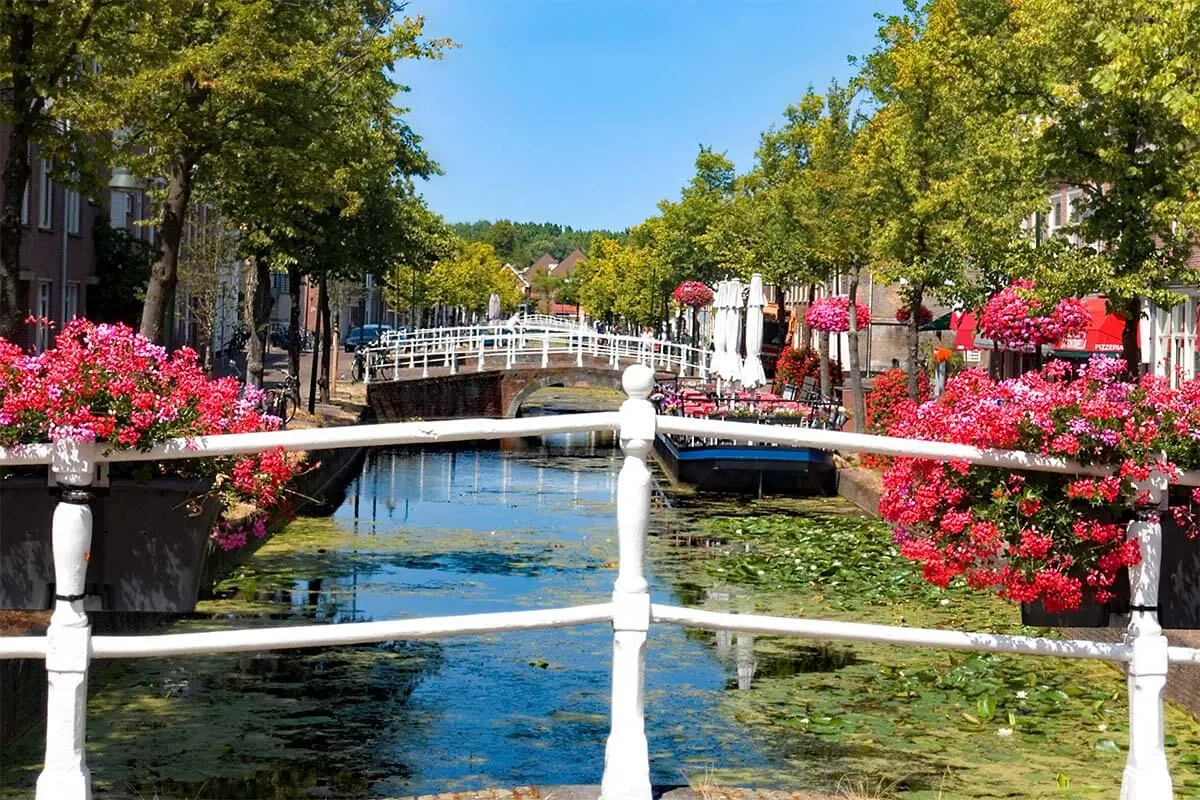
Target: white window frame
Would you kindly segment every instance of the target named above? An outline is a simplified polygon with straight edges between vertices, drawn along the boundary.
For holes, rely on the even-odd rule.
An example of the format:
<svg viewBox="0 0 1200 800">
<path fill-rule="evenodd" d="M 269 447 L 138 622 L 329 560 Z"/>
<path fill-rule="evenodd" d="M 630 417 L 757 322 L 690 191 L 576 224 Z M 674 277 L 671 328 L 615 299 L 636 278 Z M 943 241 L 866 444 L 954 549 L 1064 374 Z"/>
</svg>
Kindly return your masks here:
<svg viewBox="0 0 1200 800">
<path fill-rule="evenodd" d="M 71 235 L 79 235 L 80 231 L 81 201 L 80 195 L 77 191 L 67 190 L 64 194 L 66 206 L 66 217 L 67 233 Z"/>
<path fill-rule="evenodd" d="M 52 227 L 53 211 L 53 184 L 50 178 L 51 162 L 46 159 L 40 159 L 39 190 L 38 227 L 46 230 Z"/>
<path fill-rule="evenodd" d="M 1050 197 L 1050 210 L 1047 219 L 1047 228 L 1049 236 L 1054 236 L 1058 230 L 1066 225 L 1066 220 L 1069 212 L 1066 206 L 1066 202 L 1061 191 L 1057 191 Z"/>
<path fill-rule="evenodd" d="M 44 351 L 49 345 L 50 328 L 46 322 L 52 318 L 52 282 L 48 280 L 37 280 L 35 286 L 35 292 L 33 316 L 38 320 L 35 330 L 34 346 L 37 351 Z"/>
<path fill-rule="evenodd" d="M 66 309 L 66 321 L 70 321 L 80 315 L 80 282 L 67 282 Z"/>
<path fill-rule="evenodd" d="M 1154 339 L 1153 369 L 1156 376 L 1167 378 L 1172 388 L 1177 388 L 1180 383 L 1196 377 L 1197 312 L 1200 301 L 1195 295 L 1189 295 L 1183 302 L 1171 308 L 1154 307 L 1150 322 Z"/>
</svg>

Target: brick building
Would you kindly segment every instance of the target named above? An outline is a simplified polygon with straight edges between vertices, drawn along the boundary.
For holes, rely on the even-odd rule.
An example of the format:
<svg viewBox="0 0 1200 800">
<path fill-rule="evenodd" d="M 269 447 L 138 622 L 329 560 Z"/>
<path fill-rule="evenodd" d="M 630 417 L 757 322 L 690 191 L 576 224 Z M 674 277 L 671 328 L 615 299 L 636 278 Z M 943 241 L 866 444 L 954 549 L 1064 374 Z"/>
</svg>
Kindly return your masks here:
<svg viewBox="0 0 1200 800">
<path fill-rule="evenodd" d="M 31 175 L 23 197 L 22 210 L 23 235 L 20 254 L 21 268 L 18 278 L 18 298 L 29 315 L 53 321 L 56 328 L 76 316 L 87 316 L 89 288 L 97 284 L 94 239 L 94 227 L 99 216 L 107 213 L 112 226 L 128 229 L 135 238 L 147 240 L 153 245 L 155 230 L 151 227 L 134 225 L 148 207 L 145 191 L 130 182 L 128 190 L 105 188 L 98 197 L 87 197 L 51 180 L 51 163 L 43 158 L 39 146 L 30 145 Z M 21 343 L 41 348 L 49 343 L 50 330 L 45 326 L 31 326 L 22 332 Z M 7 155 L 9 127 L 0 123 L 0 164 Z"/>
</svg>

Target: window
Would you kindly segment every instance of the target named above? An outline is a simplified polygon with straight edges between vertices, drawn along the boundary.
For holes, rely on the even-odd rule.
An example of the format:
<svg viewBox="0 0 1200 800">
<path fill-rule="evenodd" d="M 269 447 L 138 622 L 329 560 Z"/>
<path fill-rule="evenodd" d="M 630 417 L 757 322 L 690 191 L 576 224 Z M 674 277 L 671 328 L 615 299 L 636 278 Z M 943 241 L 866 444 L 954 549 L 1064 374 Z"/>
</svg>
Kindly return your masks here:
<svg viewBox="0 0 1200 800">
<path fill-rule="evenodd" d="M 21 222 L 24 226 L 29 224 L 29 201 L 30 203 L 29 191 L 30 181 L 27 180 L 25 186 L 21 204 Z"/>
<path fill-rule="evenodd" d="M 1051 199 L 1051 211 L 1049 221 L 1049 233 L 1052 235 L 1060 228 L 1067 224 L 1065 203 L 1061 193 L 1056 193 Z"/>
<path fill-rule="evenodd" d="M 67 234 L 78 235 L 80 232 L 80 205 L 81 199 L 79 193 L 75 191 L 66 191 L 64 195 L 66 206 L 66 218 Z"/>
<path fill-rule="evenodd" d="M 49 228 L 51 224 L 53 207 L 53 184 L 50 178 L 51 162 L 45 159 L 40 159 L 38 224 L 39 228 Z"/>
<path fill-rule="evenodd" d="M 1195 356 L 1197 344 L 1196 328 L 1197 314 L 1197 298 L 1189 297 L 1182 303 L 1170 309 L 1154 308 L 1150 319 L 1155 337 L 1153 344 L 1155 355 L 1154 371 L 1156 375 L 1167 378 L 1172 387 L 1177 387 L 1180 382 L 1194 378 L 1196 374 L 1196 360 Z"/>
<path fill-rule="evenodd" d="M 47 321 L 51 316 L 51 291 L 52 285 L 50 281 L 38 281 L 36 286 L 35 307 L 32 315 L 39 319 L 35 330 L 34 345 L 36 350 L 41 351 L 45 350 L 49 343 L 50 330 Z"/>
<path fill-rule="evenodd" d="M 66 312 L 65 317 L 67 321 L 72 320 L 79 316 L 80 312 L 79 300 L 80 298 L 80 284 L 77 282 L 71 282 L 67 284 L 66 307 Z"/>
<path fill-rule="evenodd" d="M 285 272 L 271 272 L 272 294 L 276 296 L 280 296 L 288 294 L 290 290 L 289 279 L 289 274 Z"/>
</svg>

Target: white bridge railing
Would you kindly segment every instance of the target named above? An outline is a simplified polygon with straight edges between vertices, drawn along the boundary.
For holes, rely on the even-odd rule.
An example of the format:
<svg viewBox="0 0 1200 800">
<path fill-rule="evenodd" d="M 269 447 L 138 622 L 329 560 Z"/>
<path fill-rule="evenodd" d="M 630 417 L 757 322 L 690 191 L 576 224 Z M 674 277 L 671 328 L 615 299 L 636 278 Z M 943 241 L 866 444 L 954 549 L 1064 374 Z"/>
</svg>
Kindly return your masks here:
<svg viewBox="0 0 1200 800">
<path fill-rule="evenodd" d="M 716 612 L 651 603 L 644 569 L 646 536 L 651 504 L 651 476 L 646 463 L 657 432 L 966 461 L 996 467 L 1064 473 L 1097 473 L 1097 469 L 1019 452 L 982 450 L 967 446 L 801 428 L 657 416 L 648 398 L 655 376 L 646 366 L 631 366 L 622 379 L 629 397 L 618 412 L 507 420 L 489 419 L 404 423 L 216 436 L 167 443 L 147 452 L 103 452 L 94 445 L 44 445 L 0 452 L 0 466 L 49 464 L 63 492 L 53 516 L 53 552 L 57 594 L 46 636 L 0 637 L 0 658 L 45 658 L 49 688 L 45 763 L 37 785 L 38 800 L 85 800 L 91 796 L 89 771 L 84 758 L 88 663 L 93 658 L 131 658 L 308 647 L 605 623 L 613 625 L 611 720 L 600 793 L 605 800 L 651 800 L 648 744 L 644 724 L 644 669 L 648 628 L 653 623 L 676 623 L 695 627 L 803 637 L 1103 660 L 1127 664 L 1130 719 L 1128 756 L 1120 796 L 1129 800 L 1167 800 L 1173 793 L 1165 752 L 1163 695 L 1169 662 L 1200 662 L 1200 650 L 1168 646 L 1156 615 L 1162 534 L 1156 513 L 1141 514 L 1129 527 L 1129 536 L 1140 542 L 1143 562 L 1131 571 L 1133 613 L 1125 642 L 1107 643 Z M 139 636 L 92 636 L 83 601 L 86 561 L 93 534 L 89 489 L 98 463 L 187 458 L 257 452 L 279 445 L 291 450 L 444 442 L 600 430 L 617 431 L 625 457 L 617 483 L 618 572 L 610 600 L 583 606 L 444 617 Z M 1155 475 L 1146 487 L 1165 503 L 1166 476 Z M 1182 482 L 1200 486 L 1200 476 L 1189 472 Z"/>
<path fill-rule="evenodd" d="M 498 326 L 474 326 L 423 329 L 399 335 L 393 334 L 378 345 L 363 349 L 364 379 L 368 384 L 413 377 L 418 369 L 421 377 L 429 377 L 431 368 L 444 368 L 451 374 L 513 368 L 517 366 L 549 367 L 551 363 L 574 363 L 577 367 L 604 365 L 615 371 L 634 363 L 646 365 L 663 372 L 706 379 L 709 375 L 711 353 L 687 344 L 634 336 L 599 333 L 592 328 L 556 320 L 525 317 L 519 327 Z"/>
</svg>

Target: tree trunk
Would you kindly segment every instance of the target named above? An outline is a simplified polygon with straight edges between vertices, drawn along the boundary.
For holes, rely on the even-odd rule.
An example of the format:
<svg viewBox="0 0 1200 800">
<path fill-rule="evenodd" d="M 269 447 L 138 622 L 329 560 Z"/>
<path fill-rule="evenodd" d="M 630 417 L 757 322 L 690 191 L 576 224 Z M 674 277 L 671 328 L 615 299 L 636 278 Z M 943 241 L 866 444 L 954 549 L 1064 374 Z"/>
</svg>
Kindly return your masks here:
<svg viewBox="0 0 1200 800">
<path fill-rule="evenodd" d="M 264 384 L 265 358 L 269 318 L 273 303 L 270 291 L 270 268 L 264 257 L 258 254 L 255 258 L 254 270 L 247 293 L 246 321 L 251 333 L 247 343 L 247 383 L 262 388 Z"/>
<path fill-rule="evenodd" d="M 807 313 L 800 315 L 799 322 L 801 349 L 808 350 L 812 348 L 812 331 L 807 322 Z M 805 310 L 812 305 L 815 299 L 816 288 L 816 284 L 809 284 L 807 295 L 807 306 Z"/>
<path fill-rule="evenodd" d="M 320 340 L 324 329 L 320 312 L 321 306 L 326 303 L 325 297 L 326 287 L 322 281 L 318 288 L 318 311 L 315 322 L 315 332 L 310 377 L 308 405 L 308 414 L 315 414 L 315 405 L 318 392 L 318 378 L 320 371 L 320 355 L 321 351 Z"/>
<path fill-rule="evenodd" d="M 159 231 L 159 254 L 151 267 L 140 326 L 140 333 L 152 342 L 163 343 L 168 303 L 174 296 L 178 280 L 178 266 L 181 240 L 185 217 L 192 189 L 192 174 L 196 159 L 190 153 L 182 152 L 173 161 L 169 170 L 167 190 Z"/>
<path fill-rule="evenodd" d="M 1140 343 L 1138 333 L 1138 327 L 1141 316 L 1141 299 L 1136 297 L 1127 301 L 1123 310 L 1125 321 L 1122 336 L 1122 356 L 1126 364 L 1126 368 L 1130 378 L 1136 379 L 1140 370 Z"/>
<path fill-rule="evenodd" d="M 25 192 L 31 173 L 28 149 L 28 133 L 23 125 L 17 124 L 10 129 L 7 152 L 3 169 L 3 204 L 0 208 L 0 336 L 12 340 L 18 333 L 24 316 L 17 297 L 17 283 L 20 271 L 20 249 L 23 233 L 21 218 L 22 207 L 25 201 Z"/>
<path fill-rule="evenodd" d="M 328 402 L 330 397 L 330 370 L 332 339 L 331 316 L 328 292 L 328 278 L 323 275 L 320 279 L 320 284 L 318 302 L 318 312 L 322 326 L 320 376 L 318 380 L 318 387 L 319 397 L 322 402 Z"/>
<path fill-rule="evenodd" d="M 852 261 L 848 293 L 849 297 L 848 312 L 849 331 L 848 336 L 848 364 L 852 391 L 855 431 L 864 433 L 866 416 L 862 377 L 860 372 L 858 322 L 856 298 L 860 276 L 860 267 L 856 259 Z"/>
<path fill-rule="evenodd" d="M 290 373 L 298 378 L 300 374 L 300 364 L 302 345 L 300 324 L 302 295 L 302 274 L 298 266 L 291 264 L 288 268 L 288 277 L 290 302 L 288 348 L 288 369 Z"/>
<path fill-rule="evenodd" d="M 818 331 L 818 341 L 820 378 L 820 387 L 822 399 L 832 398 L 832 384 L 830 372 L 830 334 L 825 331 Z"/>
<path fill-rule="evenodd" d="M 920 318 L 919 311 L 923 297 L 923 287 L 919 285 L 913 285 L 908 293 L 908 307 L 911 311 L 907 328 L 907 360 L 908 394 L 910 399 L 918 401 L 919 385 L 919 340 Z"/>
</svg>

